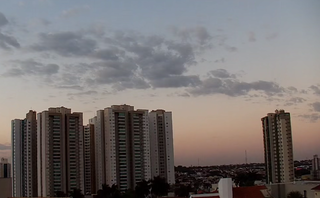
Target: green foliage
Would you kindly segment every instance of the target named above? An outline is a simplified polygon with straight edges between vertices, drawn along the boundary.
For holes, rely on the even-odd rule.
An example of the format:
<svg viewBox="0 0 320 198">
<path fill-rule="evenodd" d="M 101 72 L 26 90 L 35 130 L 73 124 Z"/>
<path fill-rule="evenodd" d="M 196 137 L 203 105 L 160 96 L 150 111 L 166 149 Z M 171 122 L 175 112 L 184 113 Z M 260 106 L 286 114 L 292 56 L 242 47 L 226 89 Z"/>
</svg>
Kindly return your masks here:
<svg viewBox="0 0 320 198">
<path fill-rule="evenodd" d="M 287 198 L 303 198 L 303 195 L 298 191 L 294 191 L 290 192 L 287 196 Z"/>
</svg>

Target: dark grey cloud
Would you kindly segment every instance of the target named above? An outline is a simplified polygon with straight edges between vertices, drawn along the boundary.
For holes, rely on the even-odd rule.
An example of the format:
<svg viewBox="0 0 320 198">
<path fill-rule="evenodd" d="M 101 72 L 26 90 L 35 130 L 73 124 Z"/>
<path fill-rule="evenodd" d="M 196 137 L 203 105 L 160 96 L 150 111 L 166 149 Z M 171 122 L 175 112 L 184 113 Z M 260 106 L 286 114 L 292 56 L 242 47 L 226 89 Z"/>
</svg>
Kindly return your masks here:
<svg viewBox="0 0 320 198">
<path fill-rule="evenodd" d="M 7 35 L 0 32 L 0 48 L 7 50 L 9 50 L 13 47 L 16 48 L 20 48 L 20 45 L 18 41 L 12 36 Z"/>
<path fill-rule="evenodd" d="M 13 48 L 20 48 L 20 45 L 16 38 L 11 35 L 8 35 L 0 31 L 0 48 L 1 48 L 5 50 L 9 50 Z M 10 23 L 9 22 L 3 13 L 0 12 L 0 28 L 1 28 L 6 25 Z"/>
<path fill-rule="evenodd" d="M 9 22 L 3 13 L 0 12 L 0 28 L 3 26 L 7 25 Z"/>
<path fill-rule="evenodd" d="M 125 55 L 125 51 L 123 50 L 119 50 L 118 48 L 112 47 L 112 48 L 97 50 L 94 53 L 93 51 L 92 57 L 95 58 L 108 61 L 109 60 L 118 60 Z"/>
<path fill-rule="evenodd" d="M 320 86 L 318 85 L 312 85 L 311 87 L 310 85 L 310 89 L 315 93 L 313 94 L 320 95 Z"/>
<path fill-rule="evenodd" d="M 304 119 L 306 119 L 312 122 L 316 122 L 316 121 L 320 120 L 320 115 L 315 113 L 311 114 L 305 114 L 297 116 L 300 117 Z"/>
<path fill-rule="evenodd" d="M 254 32 L 249 32 L 248 35 L 248 41 L 251 42 L 255 42 L 256 41 L 256 37 Z"/>
<path fill-rule="evenodd" d="M 202 83 L 199 77 L 200 76 L 193 75 L 187 76 L 179 75 L 175 76 L 171 75 L 173 76 L 169 76 L 151 81 L 151 85 L 154 87 L 159 88 L 168 88 L 187 87 L 194 87 Z"/>
<path fill-rule="evenodd" d="M 11 148 L 11 146 L 9 145 L 1 144 L 0 142 L 0 150 L 10 150 Z"/>
<path fill-rule="evenodd" d="M 54 64 L 44 64 L 36 61 L 32 59 L 28 59 L 30 60 L 23 60 L 25 61 L 16 60 L 11 62 L 15 65 L 8 70 L 3 74 L 6 76 L 13 77 L 26 76 L 30 75 L 43 76 L 43 75 L 48 76 L 58 73 L 60 67 L 58 65 Z"/>
<path fill-rule="evenodd" d="M 320 112 L 320 102 L 315 102 L 311 104 L 314 110 L 318 112 Z"/>
<path fill-rule="evenodd" d="M 81 86 L 77 85 L 56 85 L 55 88 L 62 89 L 66 89 L 77 90 L 81 90 L 85 89 Z"/>
<path fill-rule="evenodd" d="M 298 89 L 292 86 L 291 86 L 287 88 L 290 92 L 297 93 L 298 91 Z"/>
<path fill-rule="evenodd" d="M 49 51 L 54 52 L 62 56 L 84 56 L 93 53 L 97 46 L 97 42 L 94 40 L 90 38 L 88 38 L 84 36 L 80 33 L 72 32 L 61 32 L 57 33 L 43 33 L 39 34 L 39 43 L 32 46 L 31 48 L 36 51 L 42 51 L 40 52 Z"/>
<path fill-rule="evenodd" d="M 78 92 L 74 93 L 70 93 L 67 95 L 72 96 L 81 96 L 90 95 L 94 95 L 98 94 L 98 92 L 93 90 L 89 90 L 89 91 Z"/>
<path fill-rule="evenodd" d="M 222 94 L 234 97 L 239 96 L 246 95 L 251 91 L 260 91 L 264 93 L 269 96 L 270 96 L 284 92 L 284 89 L 274 82 L 264 81 L 257 81 L 249 83 L 247 82 L 243 82 L 237 79 L 228 79 L 220 78 L 210 77 L 202 81 L 202 83 L 198 86 L 189 90 L 190 93 L 195 96 L 202 95 Z"/>
<path fill-rule="evenodd" d="M 215 69 L 217 70 L 213 70 L 207 73 L 210 73 L 208 74 L 214 77 L 221 78 L 234 78 L 237 76 L 233 74 L 230 74 L 227 70 L 223 69 Z"/>
</svg>

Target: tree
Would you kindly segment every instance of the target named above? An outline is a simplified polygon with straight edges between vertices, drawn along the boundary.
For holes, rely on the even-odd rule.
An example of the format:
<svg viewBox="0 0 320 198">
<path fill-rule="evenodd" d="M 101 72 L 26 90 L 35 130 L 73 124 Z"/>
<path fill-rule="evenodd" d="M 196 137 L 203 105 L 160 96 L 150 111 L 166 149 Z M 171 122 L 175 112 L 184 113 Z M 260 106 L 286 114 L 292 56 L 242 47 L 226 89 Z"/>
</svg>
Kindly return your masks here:
<svg viewBox="0 0 320 198">
<path fill-rule="evenodd" d="M 126 190 L 122 195 L 121 198 L 139 198 L 141 197 L 137 196 L 135 191 L 131 189 Z"/>
<path fill-rule="evenodd" d="M 147 180 L 142 180 L 141 182 L 137 183 L 137 186 L 135 188 L 135 193 L 138 198 L 143 198 L 147 197 L 150 193 L 150 189 L 151 187 L 149 183 L 150 182 L 145 181 Z"/>
<path fill-rule="evenodd" d="M 287 198 L 303 198 L 303 195 L 298 191 L 294 191 L 290 192 L 287 196 Z"/>
<path fill-rule="evenodd" d="M 156 177 L 155 176 L 153 180 L 151 180 L 151 192 L 157 196 L 165 196 L 167 195 L 170 188 L 170 185 L 166 182 L 164 178 L 162 178 L 159 176 Z"/>
<path fill-rule="evenodd" d="M 177 188 L 175 190 L 175 195 L 179 197 L 189 197 L 189 193 L 192 192 L 193 192 L 193 190 L 191 186 L 189 184 L 188 186 L 184 185 L 179 185 L 181 186 L 177 186 Z"/>
<path fill-rule="evenodd" d="M 75 198 L 84 198 L 84 195 L 82 194 L 80 189 L 74 188 L 73 190 L 69 192 L 70 197 Z"/>
<path fill-rule="evenodd" d="M 102 187 L 102 189 L 98 190 L 97 194 L 97 198 L 120 198 L 121 196 L 120 191 L 118 189 L 117 185 L 115 185 L 115 184 L 111 186 L 111 187 L 105 184 L 103 184 Z"/>
<path fill-rule="evenodd" d="M 56 191 L 55 193 L 55 197 L 66 197 L 66 194 L 64 192 L 60 191 Z"/>
<path fill-rule="evenodd" d="M 234 180 L 235 184 L 241 187 L 246 186 L 254 186 L 254 182 L 261 179 L 261 177 L 257 172 L 251 171 L 247 172 L 241 172 L 237 174 Z"/>
</svg>

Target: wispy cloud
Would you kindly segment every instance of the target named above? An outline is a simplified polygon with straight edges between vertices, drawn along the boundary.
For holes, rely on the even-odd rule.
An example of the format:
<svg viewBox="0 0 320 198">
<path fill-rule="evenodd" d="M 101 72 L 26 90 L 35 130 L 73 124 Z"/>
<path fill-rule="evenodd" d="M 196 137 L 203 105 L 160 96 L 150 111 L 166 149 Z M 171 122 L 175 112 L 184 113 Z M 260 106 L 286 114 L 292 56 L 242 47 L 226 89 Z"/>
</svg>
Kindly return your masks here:
<svg viewBox="0 0 320 198">
<path fill-rule="evenodd" d="M 90 7 L 86 5 L 82 6 L 80 6 L 76 7 L 66 10 L 63 11 L 61 15 L 61 17 L 65 18 L 69 18 L 77 16 L 85 12 L 90 9 Z"/>
</svg>

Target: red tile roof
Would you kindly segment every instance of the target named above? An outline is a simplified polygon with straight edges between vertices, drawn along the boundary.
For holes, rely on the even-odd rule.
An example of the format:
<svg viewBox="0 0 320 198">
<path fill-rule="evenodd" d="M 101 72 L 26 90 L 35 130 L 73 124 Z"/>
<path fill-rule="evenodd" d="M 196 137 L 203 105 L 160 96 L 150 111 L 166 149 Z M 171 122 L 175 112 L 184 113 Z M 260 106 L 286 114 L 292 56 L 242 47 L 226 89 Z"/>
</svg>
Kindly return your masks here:
<svg viewBox="0 0 320 198">
<path fill-rule="evenodd" d="M 261 191 L 267 189 L 265 186 L 253 186 L 249 187 L 241 187 L 233 188 L 233 198 L 265 198 Z"/>
<path fill-rule="evenodd" d="M 320 190 L 320 185 L 317 186 L 311 189 L 312 190 Z"/>
</svg>

